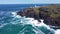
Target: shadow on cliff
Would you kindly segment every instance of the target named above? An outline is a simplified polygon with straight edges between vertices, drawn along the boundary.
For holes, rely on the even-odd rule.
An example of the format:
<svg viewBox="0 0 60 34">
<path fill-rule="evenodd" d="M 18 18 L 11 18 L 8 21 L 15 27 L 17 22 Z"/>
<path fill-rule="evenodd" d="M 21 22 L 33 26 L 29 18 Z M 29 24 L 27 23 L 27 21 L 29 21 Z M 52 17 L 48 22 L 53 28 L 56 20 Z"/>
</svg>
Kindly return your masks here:
<svg viewBox="0 0 60 34">
<path fill-rule="evenodd" d="M 60 26 L 60 5 L 50 5 L 48 6 L 36 7 L 27 8 L 19 11 L 18 13 L 17 11 L 17 15 L 19 15 L 23 17 L 24 16 L 36 19 L 36 20 L 40 21 L 40 19 L 44 19 L 45 20 L 44 23 L 48 25 L 59 26 Z"/>
</svg>

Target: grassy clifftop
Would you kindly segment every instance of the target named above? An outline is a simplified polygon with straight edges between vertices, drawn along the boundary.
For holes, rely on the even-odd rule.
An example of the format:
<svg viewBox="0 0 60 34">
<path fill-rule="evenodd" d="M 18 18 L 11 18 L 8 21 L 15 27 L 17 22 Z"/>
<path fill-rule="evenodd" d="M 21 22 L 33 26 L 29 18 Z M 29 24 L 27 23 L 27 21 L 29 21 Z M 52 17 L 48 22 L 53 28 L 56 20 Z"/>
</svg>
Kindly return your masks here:
<svg viewBox="0 0 60 34">
<path fill-rule="evenodd" d="M 45 21 L 44 22 L 49 25 L 60 26 L 60 5 L 52 5 L 54 4 L 46 6 L 37 7 L 27 8 L 22 10 L 17 13 L 19 15 L 29 17 L 34 18 L 39 21 L 41 21 L 38 19 L 44 19 Z"/>
</svg>

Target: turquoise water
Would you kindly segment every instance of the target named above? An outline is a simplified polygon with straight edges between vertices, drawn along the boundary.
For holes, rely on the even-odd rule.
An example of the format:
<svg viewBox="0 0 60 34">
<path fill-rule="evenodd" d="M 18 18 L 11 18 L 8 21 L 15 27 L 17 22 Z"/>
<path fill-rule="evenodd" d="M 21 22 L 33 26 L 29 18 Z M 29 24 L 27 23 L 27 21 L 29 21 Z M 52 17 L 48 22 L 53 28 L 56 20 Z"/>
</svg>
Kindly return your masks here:
<svg viewBox="0 0 60 34">
<path fill-rule="evenodd" d="M 41 33 L 44 34 L 42 33 L 47 34 L 54 34 L 54 31 L 50 31 L 50 29 L 49 29 L 44 26 L 41 26 L 37 27 L 39 26 L 34 26 L 30 24 L 26 24 L 28 23 L 33 22 L 29 20 L 31 19 L 27 19 L 24 17 L 14 16 L 12 13 L 12 11 L 9 16 L 8 14 L 8 16 L 4 14 L 6 16 L 2 16 L 1 19 L 0 23 L 1 21 L 0 26 L 0 34 L 24 34 L 22 33 L 27 34 L 36 34 L 37 31 L 39 34 Z M 7 13 L 8 13 L 8 12 L 7 11 Z M 29 22 L 29 21 L 30 21 L 31 22 Z M 41 32 L 40 33 L 40 31 L 41 31 Z"/>
<path fill-rule="evenodd" d="M 32 6 L 33 7 L 34 5 L 30 4 L 30 5 L 27 4 L 27 5 L 25 6 L 25 4 L 24 5 L 0 5 L 0 34 L 54 34 L 55 30 L 49 27 L 47 27 L 48 25 L 45 24 L 45 25 L 42 25 L 42 26 L 34 26 L 32 24 L 27 24 L 27 23 L 33 23 L 34 20 L 33 21 L 30 21 L 31 19 L 27 19 L 25 17 L 17 16 L 16 15 L 12 14 L 12 12 L 18 12 L 19 10 L 21 10 L 27 7 L 31 7 Z M 47 5 L 43 5 L 43 4 L 40 5 L 40 4 L 37 4 L 38 6 L 47 6 Z M 48 28 L 50 28 L 49 30 Z M 45 25 L 46 25 L 46 26 Z"/>
</svg>

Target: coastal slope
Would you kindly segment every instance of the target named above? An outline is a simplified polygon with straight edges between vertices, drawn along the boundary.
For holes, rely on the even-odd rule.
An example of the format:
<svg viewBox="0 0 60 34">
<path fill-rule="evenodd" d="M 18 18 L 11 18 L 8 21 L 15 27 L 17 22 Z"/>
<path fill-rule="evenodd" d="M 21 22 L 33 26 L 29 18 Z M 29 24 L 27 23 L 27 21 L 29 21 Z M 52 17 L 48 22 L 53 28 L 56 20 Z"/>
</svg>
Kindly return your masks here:
<svg viewBox="0 0 60 34">
<path fill-rule="evenodd" d="M 60 5 L 55 5 L 51 4 L 53 5 L 43 6 L 35 7 L 31 7 L 21 10 L 18 12 L 17 11 L 17 15 L 19 15 L 23 17 L 24 16 L 36 19 L 37 20 L 40 22 L 40 19 L 44 19 L 44 23 L 48 25 L 59 26 L 60 26 Z"/>
</svg>

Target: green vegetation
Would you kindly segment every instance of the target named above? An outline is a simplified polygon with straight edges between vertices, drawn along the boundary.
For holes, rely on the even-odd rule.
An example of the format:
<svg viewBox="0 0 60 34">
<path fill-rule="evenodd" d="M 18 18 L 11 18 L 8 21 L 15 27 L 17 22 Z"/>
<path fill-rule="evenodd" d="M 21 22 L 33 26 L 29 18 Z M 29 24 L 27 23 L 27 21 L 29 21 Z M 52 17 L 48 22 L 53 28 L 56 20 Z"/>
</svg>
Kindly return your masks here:
<svg viewBox="0 0 60 34">
<path fill-rule="evenodd" d="M 38 7 L 34 7 L 25 9 L 24 10 L 17 13 L 19 15 L 29 17 L 34 18 L 39 21 L 41 21 L 38 19 L 44 19 L 46 24 L 53 25 L 55 25 L 60 26 L 60 5 L 50 4 L 52 5 Z M 48 22 L 48 23 L 47 24 L 47 22 Z"/>
</svg>

